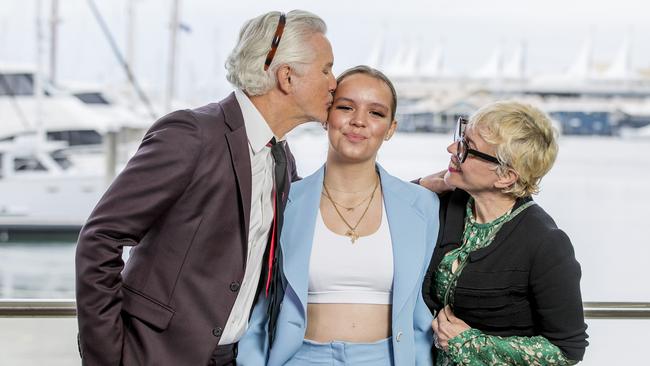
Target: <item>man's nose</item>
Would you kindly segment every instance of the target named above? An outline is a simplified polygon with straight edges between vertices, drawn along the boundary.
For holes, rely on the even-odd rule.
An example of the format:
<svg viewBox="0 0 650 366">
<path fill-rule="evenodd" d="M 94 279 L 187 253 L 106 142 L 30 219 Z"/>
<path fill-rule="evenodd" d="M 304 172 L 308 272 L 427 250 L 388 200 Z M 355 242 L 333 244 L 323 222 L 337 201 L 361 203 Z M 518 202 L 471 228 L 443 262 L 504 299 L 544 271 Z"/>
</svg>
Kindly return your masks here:
<svg viewBox="0 0 650 366">
<path fill-rule="evenodd" d="M 336 89 L 337 85 L 336 79 L 333 73 L 330 73 L 330 77 L 328 85 L 330 94 L 331 93 L 334 93 L 335 89 Z"/>
</svg>

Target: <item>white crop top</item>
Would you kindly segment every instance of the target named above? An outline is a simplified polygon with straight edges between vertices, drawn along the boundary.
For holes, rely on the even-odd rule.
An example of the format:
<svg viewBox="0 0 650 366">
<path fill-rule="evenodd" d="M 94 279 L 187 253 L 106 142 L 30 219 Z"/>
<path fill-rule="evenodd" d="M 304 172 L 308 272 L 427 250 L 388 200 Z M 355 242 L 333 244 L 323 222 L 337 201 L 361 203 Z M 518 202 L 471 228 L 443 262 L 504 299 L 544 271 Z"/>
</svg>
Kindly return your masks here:
<svg viewBox="0 0 650 366">
<path fill-rule="evenodd" d="M 392 304 L 392 288 L 394 271 L 392 245 L 385 209 L 382 209 L 382 218 L 379 230 L 368 236 L 359 237 L 353 245 L 349 237 L 334 233 L 327 228 L 319 211 L 316 223 L 310 260 L 309 273 L 308 303 L 345 303 Z"/>
</svg>

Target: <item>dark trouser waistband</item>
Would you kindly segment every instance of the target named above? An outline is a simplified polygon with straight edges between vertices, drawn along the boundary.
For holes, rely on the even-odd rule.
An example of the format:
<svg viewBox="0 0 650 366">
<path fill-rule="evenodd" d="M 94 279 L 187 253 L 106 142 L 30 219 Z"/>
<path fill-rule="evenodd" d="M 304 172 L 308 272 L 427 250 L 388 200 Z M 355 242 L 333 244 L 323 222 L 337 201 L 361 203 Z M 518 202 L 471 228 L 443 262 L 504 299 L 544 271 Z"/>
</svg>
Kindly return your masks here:
<svg viewBox="0 0 650 366">
<path fill-rule="evenodd" d="M 236 359 L 238 351 L 237 343 L 233 344 L 225 345 L 218 345 L 216 346 L 208 363 L 208 366 L 236 366 Z"/>
</svg>

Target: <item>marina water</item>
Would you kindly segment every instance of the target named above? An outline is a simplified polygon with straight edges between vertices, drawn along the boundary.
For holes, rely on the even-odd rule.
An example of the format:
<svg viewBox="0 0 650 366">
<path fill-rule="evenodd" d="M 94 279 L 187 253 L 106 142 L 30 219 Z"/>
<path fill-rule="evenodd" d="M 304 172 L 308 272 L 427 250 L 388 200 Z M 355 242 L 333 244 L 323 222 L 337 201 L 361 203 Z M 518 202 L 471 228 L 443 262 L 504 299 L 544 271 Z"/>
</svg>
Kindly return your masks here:
<svg viewBox="0 0 650 366">
<path fill-rule="evenodd" d="M 559 155 L 555 166 L 542 182 L 542 192 L 534 198 L 556 221 L 559 227 L 566 231 L 572 241 L 583 272 L 582 287 L 584 301 L 650 301 L 650 286 L 645 285 L 645 279 L 650 278 L 650 269 L 646 262 L 650 255 L 650 237 L 648 231 L 647 209 L 650 205 L 650 139 L 628 139 L 597 137 L 561 137 Z M 0 243 L 0 298 L 74 298 L 74 241 L 64 242 Z M 403 133 L 386 142 L 380 151 L 378 161 L 391 173 L 408 180 L 447 168 L 449 156 L 445 149 L 452 137 L 435 134 L 407 134 Z M 318 169 L 325 160 L 327 141 L 324 133 L 301 130 L 288 138 L 296 158 L 300 175 L 305 176 Z"/>
<path fill-rule="evenodd" d="M 566 231 L 573 243 L 577 258 L 582 266 L 582 295 L 584 301 L 650 301 L 650 288 L 647 284 L 650 272 L 647 260 L 650 256 L 650 241 L 647 209 L 650 205 L 650 139 L 631 139 L 592 137 L 560 137 L 560 154 L 555 166 L 542 182 L 542 191 L 535 199 L 556 221 L 559 227 Z M 74 241 L 64 242 L 0 243 L 0 298 L 74 298 Z M 18 319 L 0 319 L 0 364 L 17 366 L 47 364 L 52 366 L 80 364 L 76 349 L 76 322 L 74 318 L 56 319 Z M 644 350 L 647 346 L 650 320 L 646 319 L 587 319 L 590 345 L 581 365 L 601 365 L 644 364 Z M 388 171 L 404 179 L 411 179 L 447 168 L 449 155 L 445 150 L 452 136 L 429 134 L 398 134 L 381 148 L 378 160 Z M 301 175 L 306 176 L 321 166 L 325 159 L 327 140 L 322 130 L 303 129 L 288 137 Z"/>
</svg>

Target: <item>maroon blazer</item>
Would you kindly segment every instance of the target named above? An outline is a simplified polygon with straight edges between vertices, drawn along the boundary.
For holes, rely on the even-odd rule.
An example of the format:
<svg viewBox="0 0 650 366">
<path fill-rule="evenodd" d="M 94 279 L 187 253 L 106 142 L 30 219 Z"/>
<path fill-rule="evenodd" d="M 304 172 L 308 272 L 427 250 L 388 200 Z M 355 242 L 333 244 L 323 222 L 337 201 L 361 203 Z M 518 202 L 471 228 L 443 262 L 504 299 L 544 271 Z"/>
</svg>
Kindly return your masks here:
<svg viewBox="0 0 650 366">
<path fill-rule="evenodd" d="M 245 271 L 251 200 L 251 171 L 248 142 L 241 110 L 232 93 L 223 101 L 192 110 L 176 111 L 158 120 L 146 134 L 137 152 L 101 199 L 81 231 L 76 252 L 76 284 L 80 350 L 84 365 L 206 365 L 220 338 L 236 298 Z M 289 181 L 297 179 L 294 159 L 287 146 Z M 123 246 L 133 246 L 128 263 L 125 267 L 121 257 Z"/>
</svg>

